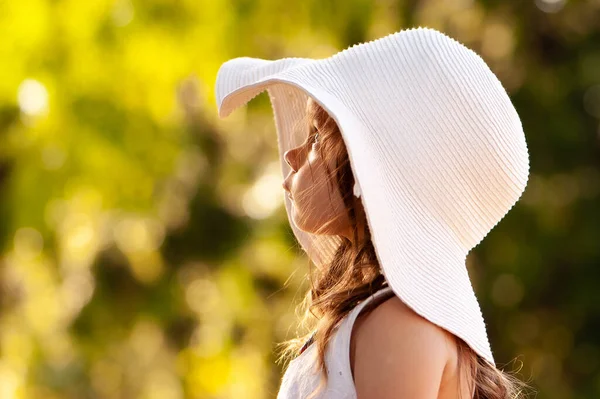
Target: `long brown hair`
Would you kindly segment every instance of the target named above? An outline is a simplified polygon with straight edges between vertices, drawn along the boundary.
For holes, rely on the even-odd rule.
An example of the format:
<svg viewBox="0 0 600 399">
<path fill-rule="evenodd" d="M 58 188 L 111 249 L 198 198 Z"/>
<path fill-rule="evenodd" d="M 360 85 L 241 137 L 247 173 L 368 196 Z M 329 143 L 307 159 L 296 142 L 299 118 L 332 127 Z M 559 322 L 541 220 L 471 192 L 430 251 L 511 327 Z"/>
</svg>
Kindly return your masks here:
<svg viewBox="0 0 600 399">
<path fill-rule="evenodd" d="M 346 149 L 337 124 L 322 107 L 316 104 L 301 122 L 303 126 L 312 127 L 312 120 L 317 121 L 321 155 L 325 160 L 334 157 L 336 167 L 332 170 L 326 167 L 330 185 L 338 189 L 343 198 L 346 212 L 353 229 L 354 241 L 340 236 L 341 242 L 331 262 L 325 267 L 317 269 L 309 264 L 309 275 L 310 287 L 299 307 L 304 313 L 300 325 L 308 328 L 308 333 L 299 337 L 282 342 L 278 346 L 283 348 L 277 361 L 287 363 L 299 354 L 302 346 L 312 341 L 317 345 L 317 362 L 322 374 L 321 383 L 310 397 L 314 398 L 327 383 L 328 373 L 325 358 L 327 346 L 339 322 L 359 303 L 387 285 L 376 256 L 369 229 L 360 200 L 353 195 L 354 179 Z M 527 385 L 514 376 L 495 367 L 477 354 L 460 338 L 455 337 L 458 352 L 457 369 L 459 380 L 461 375 L 467 377 L 475 399 L 514 399 L 524 397 Z M 365 308 L 365 313 L 369 312 L 372 308 Z"/>
</svg>

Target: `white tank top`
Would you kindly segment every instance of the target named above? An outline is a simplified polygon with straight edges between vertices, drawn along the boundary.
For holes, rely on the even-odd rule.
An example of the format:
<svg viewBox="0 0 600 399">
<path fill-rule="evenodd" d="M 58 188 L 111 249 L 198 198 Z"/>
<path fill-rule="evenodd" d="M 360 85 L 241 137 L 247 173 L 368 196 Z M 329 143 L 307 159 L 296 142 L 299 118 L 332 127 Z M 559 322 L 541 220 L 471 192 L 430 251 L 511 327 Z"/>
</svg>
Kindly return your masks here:
<svg viewBox="0 0 600 399">
<path fill-rule="evenodd" d="M 366 305 L 376 299 L 378 303 L 394 295 L 391 287 L 385 286 L 354 307 L 340 322 L 334 331 L 333 335 L 327 347 L 325 361 L 329 371 L 327 386 L 322 388 L 317 399 L 356 399 L 357 397 L 350 365 L 350 341 L 354 323 L 358 316 Z M 305 399 L 319 385 L 322 371 L 317 368 L 316 356 L 317 352 L 316 345 L 312 344 L 303 352 L 290 362 L 283 376 L 277 397 L 277 399 Z"/>
</svg>

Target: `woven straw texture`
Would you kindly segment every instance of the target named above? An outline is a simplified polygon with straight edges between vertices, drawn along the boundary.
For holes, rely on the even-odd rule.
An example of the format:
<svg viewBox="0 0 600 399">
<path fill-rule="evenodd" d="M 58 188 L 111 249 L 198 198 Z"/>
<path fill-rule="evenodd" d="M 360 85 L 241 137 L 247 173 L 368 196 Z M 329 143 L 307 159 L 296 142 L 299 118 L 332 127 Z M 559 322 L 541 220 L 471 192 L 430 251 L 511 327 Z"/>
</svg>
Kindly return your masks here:
<svg viewBox="0 0 600 399">
<path fill-rule="evenodd" d="M 304 114 L 307 99 L 310 95 L 334 118 L 340 128 L 360 190 L 378 259 L 388 282 L 395 294 L 417 313 L 461 338 L 481 356 L 494 365 L 485 323 L 465 264 L 467 255 L 511 209 L 523 193 L 529 176 L 529 155 L 520 119 L 502 84 L 480 56 L 456 40 L 434 29 L 419 27 L 400 31 L 373 41 L 357 44 L 324 59 L 288 58 L 269 60 L 246 57 L 234 58 L 224 63 L 217 73 L 216 94 L 219 116 L 224 118 L 263 91 L 267 90 L 273 108 L 283 177 L 290 171 L 283 157 L 285 151 L 298 145 L 305 139 L 306 131 L 297 126 Z M 330 260 L 339 242 L 337 237 L 304 233 L 293 225 L 289 198 L 283 196 L 293 230 L 301 246 L 315 264 L 322 265 Z"/>
</svg>

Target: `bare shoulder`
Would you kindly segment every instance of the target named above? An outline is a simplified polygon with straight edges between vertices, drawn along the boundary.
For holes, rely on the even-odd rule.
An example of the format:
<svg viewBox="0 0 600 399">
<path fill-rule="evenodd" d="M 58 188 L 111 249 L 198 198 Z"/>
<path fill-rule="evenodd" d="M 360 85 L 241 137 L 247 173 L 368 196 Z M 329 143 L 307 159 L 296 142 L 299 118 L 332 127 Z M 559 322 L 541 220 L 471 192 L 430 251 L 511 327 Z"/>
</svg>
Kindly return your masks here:
<svg viewBox="0 0 600 399">
<path fill-rule="evenodd" d="M 356 389 L 359 399 L 372 398 L 395 398 L 400 397 L 423 398 L 437 398 L 453 372 L 457 357 L 455 336 L 417 314 L 395 295 L 379 304 L 369 312 L 362 313 L 355 323 L 352 334 L 350 355 Z"/>
</svg>

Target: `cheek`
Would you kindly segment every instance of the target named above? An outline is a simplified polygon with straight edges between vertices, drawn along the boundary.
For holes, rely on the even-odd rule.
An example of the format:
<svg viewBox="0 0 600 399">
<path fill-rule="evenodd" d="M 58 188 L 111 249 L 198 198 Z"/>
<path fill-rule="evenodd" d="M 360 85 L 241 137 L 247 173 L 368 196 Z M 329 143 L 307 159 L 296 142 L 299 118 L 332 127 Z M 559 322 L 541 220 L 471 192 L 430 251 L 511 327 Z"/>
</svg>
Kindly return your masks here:
<svg viewBox="0 0 600 399">
<path fill-rule="evenodd" d="M 312 171 L 307 167 L 301 169 L 298 173 L 292 185 L 294 198 L 294 217 L 297 225 L 304 230 L 314 232 L 318 232 L 319 227 L 333 220 L 337 220 L 334 224 L 329 226 L 328 230 L 333 230 L 322 233 L 335 233 L 336 227 L 340 220 L 338 213 L 343 212 L 343 202 L 341 197 L 336 189 L 327 184 L 328 177 L 324 167 L 317 165 L 312 165 Z"/>
<path fill-rule="evenodd" d="M 305 208 L 311 203 L 315 201 L 315 196 L 319 196 L 317 192 L 319 190 L 317 176 L 314 169 L 312 171 L 307 167 L 303 167 L 296 175 L 292 183 L 292 193 L 294 197 L 296 207 Z"/>
<path fill-rule="evenodd" d="M 327 183 L 328 177 L 323 165 L 319 162 L 312 162 L 303 166 L 296 175 L 293 183 L 294 197 L 297 201 L 299 206 L 303 208 L 310 206 L 322 208 L 329 196 Z"/>
</svg>

